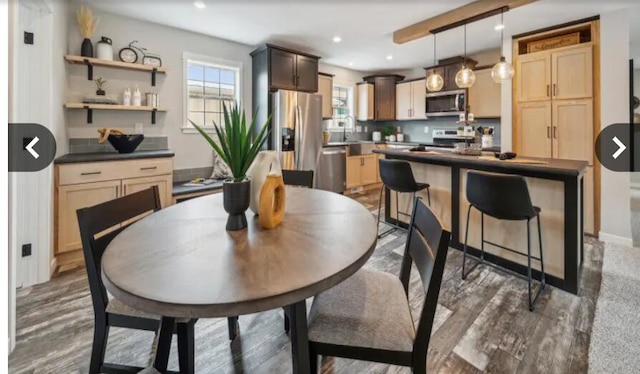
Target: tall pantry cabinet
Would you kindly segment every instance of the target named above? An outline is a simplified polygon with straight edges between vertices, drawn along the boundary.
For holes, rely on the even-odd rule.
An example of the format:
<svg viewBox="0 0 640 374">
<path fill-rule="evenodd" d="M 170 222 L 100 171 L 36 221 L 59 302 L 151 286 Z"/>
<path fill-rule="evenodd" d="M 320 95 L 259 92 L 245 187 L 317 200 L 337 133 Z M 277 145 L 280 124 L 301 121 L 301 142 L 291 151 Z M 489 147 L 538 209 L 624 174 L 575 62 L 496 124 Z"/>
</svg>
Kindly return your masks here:
<svg viewBox="0 0 640 374">
<path fill-rule="evenodd" d="M 597 20 L 588 23 L 542 35 L 523 38 L 514 40 L 514 62 L 516 73 L 513 86 L 514 114 L 514 150 L 518 153 L 527 156 L 581 160 L 587 161 L 589 165 L 584 176 L 584 232 L 590 234 L 597 234 L 598 201 L 596 197 L 596 180 L 594 176 L 597 163 L 594 155 L 595 132 L 594 127 L 599 125 L 596 108 L 599 104 L 599 93 L 594 93 L 594 84 L 599 78 L 598 67 Z M 528 53 L 528 44 L 545 40 L 556 41 L 564 35 L 576 35 L 579 42 L 567 46 Z"/>
</svg>

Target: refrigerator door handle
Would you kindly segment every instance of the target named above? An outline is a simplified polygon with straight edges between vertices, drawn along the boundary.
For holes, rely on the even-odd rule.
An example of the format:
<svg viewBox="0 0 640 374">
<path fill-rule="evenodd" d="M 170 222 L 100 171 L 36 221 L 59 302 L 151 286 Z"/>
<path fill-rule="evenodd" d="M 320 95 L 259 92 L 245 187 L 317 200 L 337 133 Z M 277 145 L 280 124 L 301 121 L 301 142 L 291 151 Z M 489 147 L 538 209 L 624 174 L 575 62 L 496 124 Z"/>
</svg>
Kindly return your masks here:
<svg viewBox="0 0 640 374">
<path fill-rule="evenodd" d="M 295 166 L 295 170 L 300 170 L 300 155 L 302 143 L 302 133 L 301 135 L 302 127 L 302 122 L 300 106 L 296 104 L 295 109 L 295 140 L 296 144 L 295 145 L 295 158 L 294 162 Z"/>
</svg>

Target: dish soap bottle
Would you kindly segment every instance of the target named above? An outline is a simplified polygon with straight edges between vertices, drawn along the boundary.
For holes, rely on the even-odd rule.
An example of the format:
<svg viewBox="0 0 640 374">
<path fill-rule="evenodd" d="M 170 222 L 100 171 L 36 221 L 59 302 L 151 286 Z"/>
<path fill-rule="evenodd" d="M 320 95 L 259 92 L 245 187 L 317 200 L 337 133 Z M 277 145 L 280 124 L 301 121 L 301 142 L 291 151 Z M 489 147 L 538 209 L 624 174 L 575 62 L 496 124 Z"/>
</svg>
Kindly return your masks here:
<svg viewBox="0 0 640 374">
<path fill-rule="evenodd" d="M 123 94 L 123 105 L 128 106 L 132 105 L 131 104 L 131 95 L 132 97 L 131 90 L 128 88 L 126 88 Z"/>
<path fill-rule="evenodd" d="M 141 106 L 141 93 L 137 85 L 136 85 L 135 89 L 132 95 L 133 97 L 133 106 Z"/>
</svg>

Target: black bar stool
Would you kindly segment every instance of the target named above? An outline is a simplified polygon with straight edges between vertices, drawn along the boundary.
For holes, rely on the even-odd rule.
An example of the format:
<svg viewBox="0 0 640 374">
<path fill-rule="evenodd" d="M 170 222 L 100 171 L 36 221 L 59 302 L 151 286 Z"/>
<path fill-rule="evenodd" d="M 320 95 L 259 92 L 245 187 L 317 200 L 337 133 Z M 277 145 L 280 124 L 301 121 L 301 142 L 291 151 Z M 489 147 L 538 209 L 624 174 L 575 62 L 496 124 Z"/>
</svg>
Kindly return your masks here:
<svg viewBox="0 0 640 374">
<path fill-rule="evenodd" d="M 480 264 L 484 264 L 484 243 L 488 244 L 519 255 L 526 256 L 514 250 L 484 239 L 484 214 L 501 220 L 526 220 L 527 232 L 527 273 L 529 301 L 529 310 L 533 312 L 535 303 L 546 284 L 544 266 L 540 219 L 541 208 L 532 205 L 531 199 L 526 181 L 522 176 L 498 174 L 474 171 L 468 171 L 467 175 L 466 194 L 470 204 L 467 214 L 464 249 L 463 250 L 462 279 L 466 279 L 467 275 Z M 467 253 L 467 243 L 470 213 L 473 207 L 481 212 L 481 255 L 479 260 L 469 271 L 465 273 L 465 265 Z M 531 256 L 530 221 L 535 217 L 537 221 L 540 257 Z M 541 270 L 540 287 L 532 299 L 532 272 L 531 263 L 532 259 L 540 262 Z M 514 273 L 515 276 L 523 277 L 519 274 Z"/>
<path fill-rule="evenodd" d="M 415 193 L 427 189 L 427 199 L 430 206 L 430 199 L 429 184 L 416 182 L 409 162 L 397 160 L 379 159 L 379 171 L 383 185 L 380 191 L 378 215 L 378 224 L 381 222 L 393 228 L 379 235 L 378 238 L 381 238 L 396 230 L 401 230 L 406 231 L 406 229 L 396 224 L 392 224 L 385 221 L 381 221 L 380 215 L 382 203 L 382 194 L 386 186 L 391 191 L 396 192 L 395 197 L 396 202 L 397 218 L 398 223 L 400 214 L 410 217 L 411 215 L 400 211 L 398 201 L 398 193 L 413 193 L 412 201 L 415 201 Z"/>
</svg>

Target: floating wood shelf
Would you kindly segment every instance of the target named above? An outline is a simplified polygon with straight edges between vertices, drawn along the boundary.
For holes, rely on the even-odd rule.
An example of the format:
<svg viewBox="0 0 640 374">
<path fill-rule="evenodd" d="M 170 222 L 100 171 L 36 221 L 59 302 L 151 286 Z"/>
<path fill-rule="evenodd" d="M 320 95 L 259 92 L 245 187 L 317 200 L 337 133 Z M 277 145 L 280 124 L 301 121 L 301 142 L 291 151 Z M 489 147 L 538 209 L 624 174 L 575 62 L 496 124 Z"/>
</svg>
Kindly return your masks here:
<svg viewBox="0 0 640 374">
<path fill-rule="evenodd" d="M 92 118 L 93 110 L 108 110 L 129 111 L 133 111 L 150 112 L 152 116 L 151 119 L 151 123 L 154 124 L 156 123 L 156 112 L 166 112 L 166 109 L 153 107 L 149 106 L 130 106 L 120 105 L 100 104 L 78 103 L 66 103 L 64 108 L 71 109 L 83 109 L 87 110 L 87 123 L 92 123 Z"/>
<path fill-rule="evenodd" d="M 87 66 L 88 72 L 87 76 L 89 80 L 93 80 L 93 66 L 98 66 L 121 69 L 131 70 L 151 73 L 151 82 L 152 86 L 155 86 L 157 73 L 166 73 L 166 68 L 162 67 L 156 67 L 135 63 L 129 63 L 118 61 L 111 61 L 72 55 L 65 55 L 65 60 L 70 63 L 75 64 L 82 64 Z"/>
</svg>

